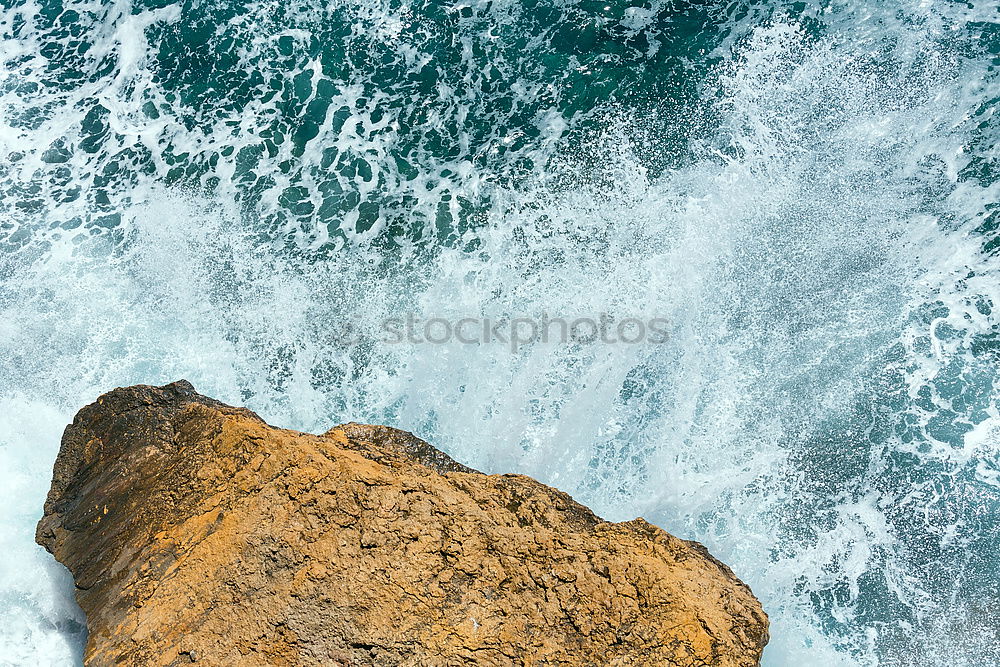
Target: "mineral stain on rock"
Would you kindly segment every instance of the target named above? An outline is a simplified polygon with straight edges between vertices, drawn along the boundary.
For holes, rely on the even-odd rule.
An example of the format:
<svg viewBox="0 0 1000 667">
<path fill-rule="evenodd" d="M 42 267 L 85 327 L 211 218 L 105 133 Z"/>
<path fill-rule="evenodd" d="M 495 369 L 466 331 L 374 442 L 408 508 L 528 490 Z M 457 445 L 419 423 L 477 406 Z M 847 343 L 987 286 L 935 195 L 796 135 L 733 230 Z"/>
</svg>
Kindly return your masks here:
<svg viewBox="0 0 1000 667">
<path fill-rule="evenodd" d="M 161 387 L 139 386 L 114 390 L 80 411 L 64 436 L 36 539 L 72 572 L 89 627 L 86 665 L 429 665 L 613 665 L 756 666 L 767 639 L 767 618 L 751 591 L 701 545 L 674 537 L 640 519 L 623 523 L 607 523 L 565 494 L 522 475 L 485 475 L 464 466 L 410 434 L 382 426 L 345 424 L 319 436 L 270 427 L 254 413 L 204 397 L 183 381 Z"/>
</svg>

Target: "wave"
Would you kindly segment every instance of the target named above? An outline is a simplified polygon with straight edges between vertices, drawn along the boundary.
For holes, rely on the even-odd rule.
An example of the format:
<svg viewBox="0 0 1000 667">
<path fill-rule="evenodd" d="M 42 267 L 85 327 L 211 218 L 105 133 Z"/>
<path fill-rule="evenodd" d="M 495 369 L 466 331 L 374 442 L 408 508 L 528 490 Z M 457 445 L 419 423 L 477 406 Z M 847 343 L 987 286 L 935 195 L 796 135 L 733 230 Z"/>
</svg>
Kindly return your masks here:
<svg viewBox="0 0 1000 667">
<path fill-rule="evenodd" d="M 0 534 L 9 555 L 0 569 L 0 603 L 13 622 L 0 635 L 5 660 L 78 661 L 84 621 L 72 603 L 72 583 L 31 543 L 62 427 L 79 407 L 113 386 L 190 379 L 201 392 L 253 408 L 273 424 L 318 432 L 347 419 L 387 423 L 413 431 L 463 462 L 488 472 L 525 472 L 565 490 L 612 520 L 642 515 L 677 535 L 703 542 L 753 587 L 773 620 L 767 664 L 992 665 L 1000 661 L 993 590 L 1000 539 L 1000 413 L 997 402 L 996 120 L 996 6 L 897 2 L 568 4 L 559 8 L 516 2 L 365 2 L 168 4 L 19 2 L 2 9 L 0 100 L 0 436 L 7 507 Z M 463 345 L 389 345 L 370 335 L 389 317 L 446 318 L 538 315 L 667 318 L 671 337 L 666 345 Z M 345 325 L 364 334 L 359 345 L 344 343 Z"/>
</svg>

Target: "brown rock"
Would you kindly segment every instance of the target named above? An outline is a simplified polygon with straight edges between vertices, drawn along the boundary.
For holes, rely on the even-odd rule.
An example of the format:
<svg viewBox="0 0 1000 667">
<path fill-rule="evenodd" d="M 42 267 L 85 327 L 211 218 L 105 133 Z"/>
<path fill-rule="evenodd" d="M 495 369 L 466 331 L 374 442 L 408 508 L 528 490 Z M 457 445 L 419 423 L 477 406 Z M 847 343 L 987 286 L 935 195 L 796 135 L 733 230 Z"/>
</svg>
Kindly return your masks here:
<svg viewBox="0 0 1000 667">
<path fill-rule="evenodd" d="M 346 424 L 319 436 L 272 428 L 252 413 L 201 396 L 185 381 L 158 388 L 143 386 L 114 390 L 80 411 L 66 431 L 37 539 L 73 572 L 90 633 L 84 657 L 87 665 L 468 665 L 756 665 L 767 638 L 767 619 L 751 591 L 699 544 L 678 539 L 640 519 L 618 524 L 604 522 L 565 494 L 521 475 L 484 475 L 463 466 L 410 434 L 386 427 Z"/>
</svg>

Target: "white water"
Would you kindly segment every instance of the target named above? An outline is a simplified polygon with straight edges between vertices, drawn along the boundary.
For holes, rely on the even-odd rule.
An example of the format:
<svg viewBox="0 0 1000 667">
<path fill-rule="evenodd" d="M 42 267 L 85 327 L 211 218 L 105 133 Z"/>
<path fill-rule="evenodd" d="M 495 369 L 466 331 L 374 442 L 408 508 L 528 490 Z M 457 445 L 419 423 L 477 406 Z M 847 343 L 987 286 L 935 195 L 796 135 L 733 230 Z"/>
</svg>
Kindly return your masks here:
<svg viewBox="0 0 1000 667">
<path fill-rule="evenodd" d="M 988 10 L 905 6 L 901 13 L 858 4 L 829 16 L 830 35 L 812 40 L 789 18 L 755 29 L 723 60 L 705 94 L 718 96 L 719 130 L 686 168 L 651 179 L 634 156 L 637 119 L 608 115 L 608 129 L 585 158 L 562 146 L 551 179 L 513 190 L 494 190 L 477 251 L 444 249 L 389 273 L 362 240 L 327 262 L 304 263 L 290 250 L 260 243 L 251 216 L 223 195 L 208 197 L 145 181 L 130 191 L 120 224 L 127 242 L 82 232 L 38 233 L 42 240 L 8 259 L 0 276 L 0 452 L 3 466 L 0 663 L 71 665 L 80 648 L 67 620 L 81 621 L 67 576 L 31 541 L 62 429 L 78 408 L 114 386 L 188 379 L 203 393 L 255 409 L 270 423 L 318 432 L 347 419 L 383 422 L 413 431 L 468 464 L 488 472 L 522 471 L 564 489 L 611 520 L 643 516 L 682 537 L 701 540 L 752 586 L 772 618 L 770 665 L 992 665 L 1000 661 L 995 614 L 984 606 L 993 596 L 996 561 L 971 559 L 975 550 L 996 549 L 1000 436 L 995 356 L 975 350 L 976 339 L 995 330 L 1000 287 L 996 258 L 981 254 L 982 239 L 973 233 L 999 189 L 960 180 L 984 103 L 998 96 L 981 59 L 961 59 L 939 47 L 941 32 L 975 19 L 996 19 Z M 512 355 L 506 346 L 424 345 L 341 348 L 334 332 L 342 321 L 377 327 L 384 317 L 412 312 L 424 318 L 542 313 L 570 316 L 600 312 L 670 319 L 672 340 L 665 346 L 532 346 Z M 39 137 L 0 123 L 0 155 L 21 151 L 37 161 Z M 143 43 L 122 44 L 121 75 L 138 72 Z M 894 37 L 890 55 L 875 52 L 874 31 Z M 5 206 L 6 235 L 28 224 Z M 54 118 L 68 128 L 78 121 L 68 108 Z M 20 98 L 7 92 L 8 114 Z M 470 173 L 465 188 L 483 185 Z"/>
</svg>

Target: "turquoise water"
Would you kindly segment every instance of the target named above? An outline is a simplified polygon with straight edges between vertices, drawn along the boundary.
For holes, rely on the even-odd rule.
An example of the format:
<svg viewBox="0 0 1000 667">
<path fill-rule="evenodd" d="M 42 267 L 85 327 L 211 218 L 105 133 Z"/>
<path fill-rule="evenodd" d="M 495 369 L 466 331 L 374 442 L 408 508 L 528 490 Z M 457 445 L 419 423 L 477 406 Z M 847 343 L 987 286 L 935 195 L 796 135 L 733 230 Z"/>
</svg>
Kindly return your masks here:
<svg viewBox="0 0 1000 667">
<path fill-rule="evenodd" d="M 254 409 L 273 424 L 318 432 L 348 419 L 386 423 L 416 432 L 465 463 L 489 472 L 521 471 L 559 487 L 614 521 L 641 515 L 681 537 L 702 541 L 752 586 L 773 620 L 766 665 L 994 665 L 1000 663 L 1000 438 L 997 226 L 1000 5 L 996 2 L 406 2 L 377 0 L 170 2 L 3 0 L 0 16 L 0 482 L 6 510 L 0 520 L 0 664 L 63 664 L 78 662 L 83 622 L 67 576 L 32 541 L 62 429 L 77 409 L 113 386 L 190 379 L 201 392 Z M 536 317 L 543 313 L 668 319 L 667 345 L 529 344 L 514 352 L 502 345 L 390 345 L 370 334 L 388 317 Z M 364 333 L 358 345 L 344 343 L 346 324 Z"/>
</svg>

